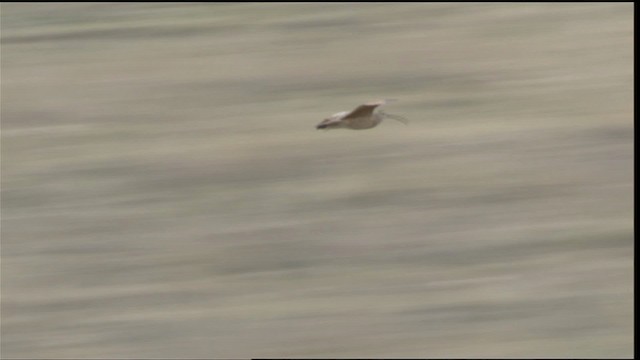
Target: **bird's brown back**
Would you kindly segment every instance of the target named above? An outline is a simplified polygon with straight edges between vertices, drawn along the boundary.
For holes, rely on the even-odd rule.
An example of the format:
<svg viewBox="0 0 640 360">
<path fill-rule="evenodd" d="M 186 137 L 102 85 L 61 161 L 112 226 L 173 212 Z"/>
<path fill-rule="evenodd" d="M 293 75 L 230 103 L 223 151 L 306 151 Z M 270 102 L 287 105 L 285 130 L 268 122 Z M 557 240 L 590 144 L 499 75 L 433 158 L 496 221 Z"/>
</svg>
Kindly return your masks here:
<svg viewBox="0 0 640 360">
<path fill-rule="evenodd" d="M 374 101 L 376 102 L 371 102 L 363 104 L 354 109 L 349 114 L 345 115 L 344 119 L 367 117 L 371 116 L 376 107 L 385 104 L 385 101 Z"/>
</svg>

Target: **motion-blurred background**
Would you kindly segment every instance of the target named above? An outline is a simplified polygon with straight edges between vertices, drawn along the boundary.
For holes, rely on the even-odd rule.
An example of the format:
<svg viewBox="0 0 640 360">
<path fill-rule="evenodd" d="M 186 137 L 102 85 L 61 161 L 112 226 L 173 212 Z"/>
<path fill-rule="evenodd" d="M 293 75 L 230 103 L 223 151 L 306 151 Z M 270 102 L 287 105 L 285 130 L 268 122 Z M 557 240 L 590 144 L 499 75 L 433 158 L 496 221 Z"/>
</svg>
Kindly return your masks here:
<svg viewBox="0 0 640 360">
<path fill-rule="evenodd" d="M 2 357 L 8 358 L 436 357 L 633 357 L 633 4 L 507 4 L 399 3 L 341 4 L 3 3 L 1 8 L 2 172 Z M 316 131 L 314 126 L 327 116 L 382 97 L 400 99 L 385 110 L 411 119 L 408 127 L 390 119 L 368 131 Z"/>
</svg>

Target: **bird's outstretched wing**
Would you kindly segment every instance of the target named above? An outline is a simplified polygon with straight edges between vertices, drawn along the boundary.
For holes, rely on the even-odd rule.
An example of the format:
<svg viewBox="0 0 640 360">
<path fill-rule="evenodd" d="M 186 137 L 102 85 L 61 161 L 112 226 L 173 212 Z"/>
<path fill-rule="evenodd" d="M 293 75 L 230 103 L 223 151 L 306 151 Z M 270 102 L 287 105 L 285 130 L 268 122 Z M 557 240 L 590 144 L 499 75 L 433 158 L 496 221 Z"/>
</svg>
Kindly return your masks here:
<svg viewBox="0 0 640 360">
<path fill-rule="evenodd" d="M 371 115 L 376 107 L 383 105 L 387 103 L 396 100 L 390 99 L 386 100 L 383 100 L 368 102 L 359 106 L 344 116 L 344 119 L 351 119 L 371 116 Z"/>
</svg>

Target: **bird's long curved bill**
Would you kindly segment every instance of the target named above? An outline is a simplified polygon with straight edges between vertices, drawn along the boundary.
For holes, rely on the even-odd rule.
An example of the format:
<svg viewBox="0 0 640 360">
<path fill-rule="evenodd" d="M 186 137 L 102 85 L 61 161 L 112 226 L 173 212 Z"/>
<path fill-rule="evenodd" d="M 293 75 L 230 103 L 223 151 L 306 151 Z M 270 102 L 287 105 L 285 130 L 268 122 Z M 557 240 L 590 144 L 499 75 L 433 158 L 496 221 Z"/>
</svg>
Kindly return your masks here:
<svg viewBox="0 0 640 360">
<path fill-rule="evenodd" d="M 408 125 L 409 121 L 409 120 L 403 117 L 397 115 L 393 115 L 385 113 L 383 113 L 383 116 L 386 117 L 396 120 L 403 123 L 403 124 Z"/>
</svg>

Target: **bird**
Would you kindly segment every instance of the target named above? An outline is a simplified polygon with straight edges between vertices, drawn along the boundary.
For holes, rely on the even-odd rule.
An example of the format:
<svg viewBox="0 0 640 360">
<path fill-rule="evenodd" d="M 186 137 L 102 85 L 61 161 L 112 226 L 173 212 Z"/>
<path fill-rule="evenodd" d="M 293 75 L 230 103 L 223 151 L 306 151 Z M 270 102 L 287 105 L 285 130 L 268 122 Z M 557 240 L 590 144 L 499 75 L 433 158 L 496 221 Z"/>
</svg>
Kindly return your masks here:
<svg viewBox="0 0 640 360">
<path fill-rule="evenodd" d="M 393 99 L 389 99 L 385 100 L 381 100 L 368 102 L 360 105 L 351 111 L 344 111 L 336 113 L 320 122 L 316 127 L 316 129 L 332 129 L 343 128 L 357 130 L 371 129 L 381 123 L 384 118 L 390 118 L 401 122 L 407 124 L 408 120 L 400 116 L 388 114 L 382 111 L 375 111 L 377 107 L 384 105 L 395 100 Z"/>
</svg>

